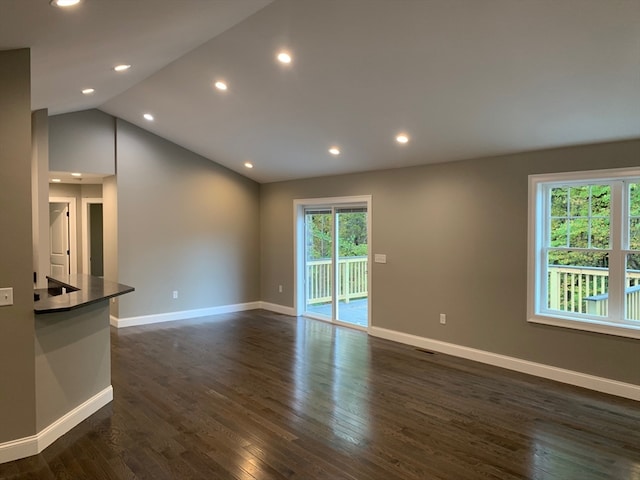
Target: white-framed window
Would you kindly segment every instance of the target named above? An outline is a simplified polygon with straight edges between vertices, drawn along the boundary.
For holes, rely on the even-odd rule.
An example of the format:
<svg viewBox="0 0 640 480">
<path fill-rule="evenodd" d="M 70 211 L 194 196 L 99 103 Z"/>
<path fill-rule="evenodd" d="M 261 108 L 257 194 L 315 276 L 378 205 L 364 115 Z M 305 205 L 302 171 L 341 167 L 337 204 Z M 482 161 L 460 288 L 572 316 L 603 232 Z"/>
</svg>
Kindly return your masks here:
<svg viewBox="0 0 640 480">
<path fill-rule="evenodd" d="M 640 168 L 534 175 L 529 176 L 528 321 L 635 338 L 640 338 Z"/>
</svg>

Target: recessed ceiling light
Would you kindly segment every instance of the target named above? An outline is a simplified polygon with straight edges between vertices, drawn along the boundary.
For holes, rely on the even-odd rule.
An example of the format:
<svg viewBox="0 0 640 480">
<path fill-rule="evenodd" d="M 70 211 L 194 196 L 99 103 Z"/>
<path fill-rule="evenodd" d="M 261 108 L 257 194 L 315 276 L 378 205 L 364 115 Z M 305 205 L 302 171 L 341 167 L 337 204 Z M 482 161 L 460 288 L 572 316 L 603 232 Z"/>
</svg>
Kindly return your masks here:
<svg viewBox="0 0 640 480">
<path fill-rule="evenodd" d="M 255 166 L 250 162 L 245 162 L 244 165 L 246 168 L 251 169 Z"/>
<path fill-rule="evenodd" d="M 290 54 L 290 53 L 283 51 L 279 53 L 278 52 L 277 59 L 278 61 L 284 64 L 289 64 L 292 62 L 292 58 Z"/>
<path fill-rule="evenodd" d="M 60 183 L 61 181 L 61 179 L 59 178 L 53 178 L 52 177 L 51 182 L 56 183 Z"/>
<path fill-rule="evenodd" d="M 126 71 L 131 68 L 131 65 L 127 64 L 121 64 L 116 66 L 115 65 L 114 70 L 117 72 L 122 72 Z"/>
<path fill-rule="evenodd" d="M 225 91 L 229 88 L 228 87 L 226 83 L 221 81 L 217 81 L 214 85 L 218 90 Z"/>
<path fill-rule="evenodd" d="M 153 115 L 149 113 L 146 113 L 142 116 L 148 121 L 152 121 L 154 120 L 154 116 Z"/>
<path fill-rule="evenodd" d="M 399 143 L 404 144 L 408 143 L 409 139 L 408 135 L 403 133 L 402 134 L 398 134 L 396 137 L 396 141 Z"/>
<path fill-rule="evenodd" d="M 95 91 L 95 89 L 91 88 L 85 88 L 87 89 L 83 89 L 82 92 L 85 95 L 90 95 L 94 93 Z"/>
<path fill-rule="evenodd" d="M 70 174 L 74 177 L 81 177 L 82 175 L 82 173 L 72 173 Z"/>
<path fill-rule="evenodd" d="M 76 5 L 80 3 L 80 0 L 50 0 L 50 4 L 57 7 L 70 7 Z"/>
<path fill-rule="evenodd" d="M 331 147 L 328 151 L 329 151 L 329 153 L 336 156 L 340 154 L 341 153 L 339 149 L 340 148 L 335 147 Z"/>
</svg>

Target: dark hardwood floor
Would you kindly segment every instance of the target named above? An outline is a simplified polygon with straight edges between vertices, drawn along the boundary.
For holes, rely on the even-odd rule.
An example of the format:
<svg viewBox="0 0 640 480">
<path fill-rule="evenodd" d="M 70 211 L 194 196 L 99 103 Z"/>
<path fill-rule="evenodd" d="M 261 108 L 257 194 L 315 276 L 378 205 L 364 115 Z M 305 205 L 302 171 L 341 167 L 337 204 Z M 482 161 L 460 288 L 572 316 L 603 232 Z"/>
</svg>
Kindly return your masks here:
<svg viewBox="0 0 640 480">
<path fill-rule="evenodd" d="M 294 319 L 259 310 L 188 321 L 112 331 L 114 401 L 50 446 L 38 456 L 0 465 L 1 479 L 358 479 L 402 480 L 423 479 L 469 480 L 483 479 L 640 480 L 640 404 L 448 356 L 368 337 L 365 333 L 310 320 Z"/>
</svg>

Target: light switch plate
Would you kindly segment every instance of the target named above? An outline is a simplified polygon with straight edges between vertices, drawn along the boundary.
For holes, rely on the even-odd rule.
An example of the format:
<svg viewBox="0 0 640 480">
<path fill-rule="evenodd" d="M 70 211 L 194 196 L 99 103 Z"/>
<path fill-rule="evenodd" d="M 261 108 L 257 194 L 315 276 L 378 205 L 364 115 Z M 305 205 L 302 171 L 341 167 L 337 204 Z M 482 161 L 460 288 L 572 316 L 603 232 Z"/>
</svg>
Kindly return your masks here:
<svg viewBox="0 0 640 480">
<path fill-rule="evenodd" d="M 10 288 L 0 288 L 0 306 L 8 306 L 13 305 L 13 288 L 9 287 Z"/>
<path fill-rule="evenodd" d="M 374 262 L 377 263 L 386 263 L 387 261 L 386 254 L 375 254 L 374 257 Z"/>
</svg>

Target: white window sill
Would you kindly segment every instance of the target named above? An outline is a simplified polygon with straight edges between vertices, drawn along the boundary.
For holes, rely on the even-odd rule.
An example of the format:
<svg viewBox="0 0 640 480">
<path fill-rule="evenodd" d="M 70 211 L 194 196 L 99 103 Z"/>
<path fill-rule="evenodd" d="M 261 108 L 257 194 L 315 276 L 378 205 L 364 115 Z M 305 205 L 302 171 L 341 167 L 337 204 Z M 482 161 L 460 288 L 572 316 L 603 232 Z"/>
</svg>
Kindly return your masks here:
<svg viewBox="0 0 640 480">
<path fill-rule="evenodd" d="M 538 314 L 528 318 L 528 322 L 554 326 L 603 334 L 612 335 L 630 338 L 640 339 L 640 322 L 636 325 L 627 324 L 588 319 L 579 319 L 554 316 L 550 316 Z"/>
</svg>

